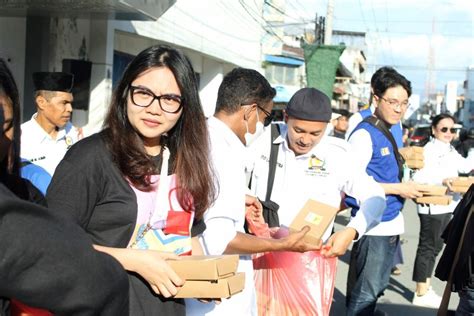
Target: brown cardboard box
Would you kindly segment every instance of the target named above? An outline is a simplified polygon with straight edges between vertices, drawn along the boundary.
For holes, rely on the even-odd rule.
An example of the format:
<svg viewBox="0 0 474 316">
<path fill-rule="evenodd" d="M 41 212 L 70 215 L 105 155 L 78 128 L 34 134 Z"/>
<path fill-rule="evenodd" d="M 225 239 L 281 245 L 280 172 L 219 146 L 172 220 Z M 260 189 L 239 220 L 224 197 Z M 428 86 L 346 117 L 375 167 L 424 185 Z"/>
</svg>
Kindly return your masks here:
<svg viewBox="0 0 474 316">
<path fill-rule="evenodd" d="M 410 160 L 405 160 L 405 164 L 406 164 L 408 168 L 413 169 L 420 169 L 424 167 L 424 161 L 422 160 L 416 160 L 408 159 Z"/>
<path fill-rule="evenodd" d="M 309 226 L 311 230 L 306 234 L 305 239 L 306 242 L 314 244 L 318 243 L 326 230 L 338 212 L 338 208 L 337 208 L 309 199 L 291 223 L 289 228 L 290 232 L 300 231 L 305 226 Z"/>
<path fill-rule="evenodd" d="M 416 202 L 418 203 L 429 204 L 444 205 L 448 205 L 450 204 L 452 200 L 452 196 L 446 195 L 442 195 L 444 196 L 425 196 L 418 198 L 416 198 Z"/>
<path fill-rule="evenodd" d="M 227 298 L 242 291 L 245 285 L 245 273 L 237 273 L 237 274 L 215 280 L 187 280 L 179 290 L 175 298 Z"/>
<path fill-rule="evenodd" d="M 466 193 L 468 191 L 469 187 L 467 186 L 452 186 L 451 189 L 452 192 L 461 193 Z"/>
<path fill-rule="evenodd" d="M 176 273 L 184 280 L 216 280 L 234 275 L 238 267 L 239 257 L 238 255 L 223 255 L 219 256 L 183 256 L 178 260 L 168 260 L 167 262 Z"/>
<path fill-rule="evenodd" d="M 460 177 L 453 179 L 452 186 L 457 187 L 465 187 L 469 188 L 470 186 L 470 185 L 474 184 L 474 177 Z"/>
<path fill-rule="evenodd" d="M 422 147 L 413 146 L 409 147 L 400 148 L 398 152 L 402 155 L 405 160 L 405 163 L 409 168 L 414 169 L 420 169 L 424 167 L 424 150 Z"/>
<path fill-rule="evenodd" d="M 446 195 L 447 187 L 438 185 L 436 185 L 416 184 L 416 188 L 417 190 L 422 192 L 424 197 L 425 196 L 442 196 Z"/>
<path fill-rule="evenodd" d="M 423 147 L 412 146 L 408 147 L 399 148 L 399 152 L 403 157 L 406 160 L 424 160 L 424 151 Z"/>
</svg>

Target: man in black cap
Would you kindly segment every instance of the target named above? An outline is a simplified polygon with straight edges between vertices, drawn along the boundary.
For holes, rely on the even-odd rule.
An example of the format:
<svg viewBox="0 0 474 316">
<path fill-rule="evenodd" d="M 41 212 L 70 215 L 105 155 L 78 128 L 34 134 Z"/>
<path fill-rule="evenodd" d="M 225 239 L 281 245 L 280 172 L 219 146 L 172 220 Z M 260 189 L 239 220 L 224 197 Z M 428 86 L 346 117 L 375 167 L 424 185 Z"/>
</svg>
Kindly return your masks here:
<svg viewBox="0 0 474 316">
<path fill-rule="evenodd" d="M 289 102 L 284 112 L 285 123 L 278 124 L 280 134 L 272 143 L 269 128 L 256 145 L 256 152 L 251 181 L 251 192 L 263 202 L 267 197 L 279 205 L 278 216 L 281 225 L 288 226 L 309 198 L 337 208 L 341 206 L 341 194 L 345 193 L 356 197 L 361 203 L 362 212 L 352 219 L 345 229 L 337 232 L 331 236 L 332 225 L 324 232 L 323 239 L 329 247 L 323 248 L 322 254 L 326 256 L 338 256 L 344 254 L 351 242 L 358 239 L 369 229 L 378 223 L 385 205 L 385 200 L 382 188 L 371 178 L 366 175 L 364 170 L 355 170 L 350 167 L 350 154 L 347 143 L 343 140 L 337 138 L 325 136 L 325 131 L 332 114 L 329 98 L 319 90 L 312 88 L 303 88 L 296 92 Z M 271 194 L 267 196 L 267 183 L 270 164 L 271 146 L 278 146 L 275 175 Z"/>
<path fill-rule="evenodd" d="M 37 111 L 30 120 L 21 125 L 22 132 L 21 139 L 21 157 L 43 168 L 52 176 L 56 167 L 62 159 L 68 148 L 80 138 L 80 133 L 70 122 L 73 98 L 72 91 L 74 79 L 72 74 L 60 72 L 38 72 L 33 74 L 33 80 L 35 87 L 35 102 L 37 107 Z"/>
</svg>

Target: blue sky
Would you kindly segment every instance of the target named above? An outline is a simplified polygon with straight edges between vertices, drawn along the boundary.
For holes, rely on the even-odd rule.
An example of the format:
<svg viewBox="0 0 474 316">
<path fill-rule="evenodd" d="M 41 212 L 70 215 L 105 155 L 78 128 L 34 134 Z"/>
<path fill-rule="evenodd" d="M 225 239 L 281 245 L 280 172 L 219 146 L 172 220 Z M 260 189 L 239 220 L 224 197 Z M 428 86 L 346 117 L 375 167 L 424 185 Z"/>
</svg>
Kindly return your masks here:
<svg viewBox="0 0 474 316">
<path fill-rule="evenodd" d="M 428 78 L 428 58 L 431 46 L 433 65 L 431 75 L 436 91 L 444 91 L 444 87 L 447 81 L 455 80 L 459 82 L 458 89 L 458 95 L 463 93 L 462 83 L 466 78 L 466 68 L 474 65 L 474 0 L 398 0 L 394 1 L 382 0 L 334 0 L 334 20 L 333 29 L 340 30 L 366 32 L 368 72 L 369 76 L 377 68 L 384 65 L 392 65 L 412 82 L 414 93 L 420 94 L 421 100 L 425 98 L 426 79 Z M 327 9 L 327 0 L 286 0 L 287 23 L 313 20 L 316 13 L 325 17 Z M 314 29 L 314 23 L 300 26 L 309 29 Z"/>
</svg>

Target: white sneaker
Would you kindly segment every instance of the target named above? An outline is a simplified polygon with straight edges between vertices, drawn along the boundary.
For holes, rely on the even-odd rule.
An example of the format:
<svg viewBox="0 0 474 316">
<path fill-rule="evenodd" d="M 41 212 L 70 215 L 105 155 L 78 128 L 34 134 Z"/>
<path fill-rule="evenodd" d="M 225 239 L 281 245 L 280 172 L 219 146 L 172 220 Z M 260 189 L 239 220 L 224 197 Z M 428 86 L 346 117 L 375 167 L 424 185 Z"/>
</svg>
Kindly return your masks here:
<svg viewBox="0 0 474 316">
<path fill-rule="evenodd" d="M 436 294 L 434 290 L 430 287 L 426 293 L 425 295 L 419 296 L 415 293 L 412 302 L 413 305 L 426 307 L 435 308 L 439 308 L 442 298 Z"/>
</svg>

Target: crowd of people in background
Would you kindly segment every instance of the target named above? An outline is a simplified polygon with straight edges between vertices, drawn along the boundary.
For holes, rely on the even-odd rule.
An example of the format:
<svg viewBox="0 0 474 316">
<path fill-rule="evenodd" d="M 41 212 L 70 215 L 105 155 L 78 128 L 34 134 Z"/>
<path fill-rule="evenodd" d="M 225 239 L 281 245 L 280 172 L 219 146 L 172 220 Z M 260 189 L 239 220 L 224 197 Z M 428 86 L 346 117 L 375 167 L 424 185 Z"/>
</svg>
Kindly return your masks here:
<svg viewBox="0 0 474 316">
<path fill-rule="evenodd" d="M 397 150 L 404 146 L 403 118 L 412 92 L 410 81 L 392 67 L 381 67 L 371 77 L 371 93 L 368 106 L 353 115 L 345 109 L 332 114 L 330 98 L 316 88 L 302 88 L 293 95 L 283 113 L 283 122 L 273 122 L 273 102 L 276 92 L 264 76 L 252 69 L 236 68 L 225 75 L 219 88 L 214 116 L 206 118 L 202 109 L 194 70 L 188 58 L 178 49 L 158 44 L 140 52 L 129 64 L 115 88 L 102 131 L 86 137 L 71 124 L 74 78 L 71 74 L 44 72 L 34 74 L 36 113 L 26 122 L 20 125 L 20 104 L 16 84 L 5 62 L 0 59 L 0 119 L 2 130 L 0 141 L 0 314 L 30 308 L 36 313 L 71 315 L 258 315 L 251 255 L 271 251 L 320 251 L 323 257 L 340 257 L 351 247 L 346 299 L 347 315 L 373 315 L 377 313 L 377 301 L 387 288 L 390 276 L 403 261 L 400 236 L 404 233 L 403 207 L 406 200 L 422 197 L 416 183 L 444 185 L 453 199 L 450 205 L 417 204 L 420 234 L 413 275 L 414 286 L 413 305 L 438 308 L 442 300 L 430 285 L 437 257 L 443 246 L 442 234 L 458 205 L 465 209 L 461 194 L 450 191 L 453 179 L 474 170 L 473 129 L 461 136 L 456 148 L 452 144 L 455 134 L 455 117 L 443 113 L 432 119 L 432 137 L 424 147 L 425 166 L 404 179 L 404 162 Z M 189 254 L 198 255 L 240 254 L 239 271 L 246 273 L 244 291 L 220 302 L 173 298 L 184 282 L 167 262 Z M 246 227 L 246 220 L 275 227 L 288 226 L 309 198 L 342 210 L 350 207 L 350 221 L 343 229 L 334 231 L 334 219 L 318 244 L 306 242 L 307 226 L 280 239 L 256 237 Z M 470 265 L 470 278 L 457 289 L 462 293 L 459 312 L 474 313 L 474 273 Z M 466 257 L 474 261 L 471 248 Z"/>
</svg>

